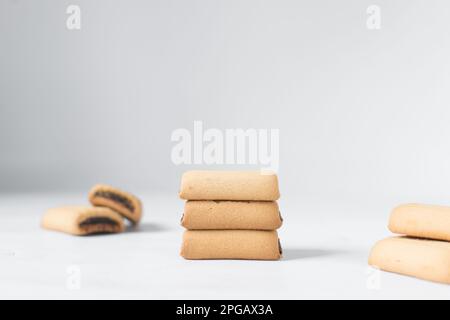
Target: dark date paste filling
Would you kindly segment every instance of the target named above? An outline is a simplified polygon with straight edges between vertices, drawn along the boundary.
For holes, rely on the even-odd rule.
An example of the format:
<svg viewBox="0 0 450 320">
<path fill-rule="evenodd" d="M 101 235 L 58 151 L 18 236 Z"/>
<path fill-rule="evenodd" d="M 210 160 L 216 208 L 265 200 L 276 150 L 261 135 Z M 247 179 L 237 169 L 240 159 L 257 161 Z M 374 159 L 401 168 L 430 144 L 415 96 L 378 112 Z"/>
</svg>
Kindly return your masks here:
<svg viewBox="0 0 450 320">
<path fill-rule="evenodd" d="M 282 256 L 283 252 L 280 240 L 278 238 L 278 245 L 280 256 L 281 254 Z"/>
<path fill-rule="evenodd" d="M 95 196 L 111 200 L 115 202 L 117 202 L 122 206 L 128 209 L 129 211 L 134 212 L 134 206 L 132 202 L 126 197 L 119 194 L 113 192 L 103 191 L 99 191 L 95 193 Z"/>
<path fill-rule="evenodd" d="M 117 227 L 118 225 L 119 224 L 115 221 L 109 218 L 103 217 L 92 217 L 86 219 L 80 223 L 80 227 L 85 227 L 93 225 L 99 225 L 97 224 L 108 225 L 113 227 Z"/>
</svg>

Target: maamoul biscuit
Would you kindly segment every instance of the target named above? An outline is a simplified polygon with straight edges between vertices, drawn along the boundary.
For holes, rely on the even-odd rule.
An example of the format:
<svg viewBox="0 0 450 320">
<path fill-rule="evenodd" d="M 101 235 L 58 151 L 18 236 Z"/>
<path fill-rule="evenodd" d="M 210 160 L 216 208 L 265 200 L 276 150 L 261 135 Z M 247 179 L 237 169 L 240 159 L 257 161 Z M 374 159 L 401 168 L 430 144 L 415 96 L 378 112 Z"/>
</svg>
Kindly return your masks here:
<svg viewBox="0 0 450 320">
<path fill-rule="evenodd" d="M 68 207 L 62 207 L 50 209 L 44 214 L 42 221 L 42 227 L 46 229 L 64 232 L 75 235 L 85 235 L 103 233 L 116 233 L 121 232 L 125 229 L 123 219 L 119 214 L 108 208 L 102 207 L 66 206 Z"/>
<path fill-rule="evenodd" d="M 279 192 L 277 175 L 273 174 L 263 174 L 258 171 L 187 171 L 182 177 L 180 192 L 180 198 L 187 200 L 238 200 L 261 201 L 274 201 L 279 199 Z"/>
<path fill-rule="evenodd" d="M 450 241 L 450 207 L 433 205 L 413 204 L 407 204 L 396 207 L 391 214 L 389 224 L 389 229 L 394 233 L 407 235 L 417 237 L 433 239 Z"/>
<path fill-rule="evenodd" d="M 194 230 L 205 229 L 203 230 L 218 229 L 239 229 L 262 230 L 274 230 L 279 228 L 282 224 L 282 220 L 279 211 L 278 204 L 274 201 L 234 201 L 190 200 L 185 203 L 183 218 L 180 224 L 187 229 Z"/>
<path fill-rule="evenodd" d="M 370 253 L 369 264 L 382 270 L 406 275 L 432 281 L 450 284 L 450 243 L 443 241 L 429 240 L 405 237 L 392 237 L 377 242 Z"/>
<path fill-rule="evenodd" d="M 181 252 L 181 256 L 187 259 L 241 259 L 264 260 L 277 260 L 281 258 L 282 252 L 278 237 L 277 231 L 234 230 L 198 230 L 194 231 L 186 230 L 183 236 L 183 242 Z"/>
<path fill-rule="evenodd" d="M 107 185 L 98 184 L 94 186 L 91 190 L 89 194 L 89 199 L 91 203 L 95 206 L 102 206 L 110 208 L 116 211 L 128 219 L 132 222 L 136 224 L 140 221 L 142 214 L 142 205 L 140 200 L 135 196 L 129 193 Z"/>
</svg>

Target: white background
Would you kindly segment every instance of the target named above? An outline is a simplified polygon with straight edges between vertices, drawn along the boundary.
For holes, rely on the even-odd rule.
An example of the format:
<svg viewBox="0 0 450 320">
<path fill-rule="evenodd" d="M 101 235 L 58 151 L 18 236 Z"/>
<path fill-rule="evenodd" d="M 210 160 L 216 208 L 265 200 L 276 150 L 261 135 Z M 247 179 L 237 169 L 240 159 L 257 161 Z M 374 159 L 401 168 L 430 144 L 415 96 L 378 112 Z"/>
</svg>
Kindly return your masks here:
<svg viewBox="0 0 450 320">
<path fill-rule="evenodd" d="M 390 233 L 385 229 L 391 207 L 404 202 L 450 204 L 450 125 L 450 37 L 450 4 L 446 1 L 361 1 L 159 0 L 40 1 L 10 0 L 0 1 L 0 184 L 1 196 L 0 213 L 2 278 L 0 296 L 82 297 L 135 295 L 142 297 L 209 297 L 213 292 L 224 297 L 379 297 L 366 289 L 366 260 L 371 244 Z M 278 264 L 250 262 L 184 262 L 178 256 L 182 202 L 176 198 L 181 172 L 193 168 L 216 169 L 203 166 L 175 166 L 170 160 L 172 130 L 179 128 L 192 129 L 194 120 L 202 120 L 206 128 L 280 129 L 280 167 L 281 209 L 286 222 L 280 234 L 286 250 L 285 260 Z M 145 199 L 146 223 L 165 226 L 161 230 L 150 227 L 141 232 L 108 237 L 81 239 L 45 232 L 39 228 L 39 220 L 46 208 L 73 202 L 84 202 L 89 188 L 100 181 L 131 190 Z M 448 288 L 386 274 L 382 297 L 446 296 Z M 83 290 L 67 293 L 64 288 L 66 264 L 83 264 Z M 66 30 L 66 7 L 77 3 L 82 9 L 82 28 L 78 31 Z M 366 8 L 373 3 L 381 7 L 381 30 L 366 29 Z"/>
</svg>

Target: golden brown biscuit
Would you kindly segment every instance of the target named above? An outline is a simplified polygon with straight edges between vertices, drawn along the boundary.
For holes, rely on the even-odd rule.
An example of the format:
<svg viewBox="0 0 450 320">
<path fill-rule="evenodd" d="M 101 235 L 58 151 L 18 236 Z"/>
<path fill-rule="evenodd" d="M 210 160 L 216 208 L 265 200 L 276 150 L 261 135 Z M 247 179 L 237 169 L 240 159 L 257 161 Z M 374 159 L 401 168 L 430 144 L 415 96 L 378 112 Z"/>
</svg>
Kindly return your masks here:
<svg viewBox="0 0 450 320">
<path fill-rule="evenodd" d="M 450 284 L 450 243 L 443 241 L 429 240 L 405 237 L 392 237 L 377 242 L 371 251 L 369 259 L 369 264 L 382 270 L 406 275 L 432 281 Z"/>
<path fill-rule="evenodd" d="M 186 230 L 183 236 L 183 242 L 181 252 L 181 256 L 187 259 L 240 259 L 263 260 L 277 260 L 281 258 L 282 252 L 278 237 L 277 231 L 234 230 L 198 230 L 194 231 Z"/>
<path fill-rule="evenodd" d="M 204 201 L 198 200 L 188 200 L 185 204 L 183 217 L 181 223 L 183 227 L 190 230 L 233 229 L 264 230 L 273 230 L 277 229 L 281 226 L 282 221 L 276 201 L 214 201 L 210 200 Z"/>
<path fill-rule="evenodd" d="M 450 207 L 433 205 L 415 204 L 405 204 L 397 207 L 392 211 L 389 222 L 389 229 L 394 233 L 402 234 L 417 237 L 450 241 Z"/>
<path fill-rule="evenodd" d="M 258 171 L 187 171 L 182 177 L 180 192 L 180 198 L 188 200 L 227 200 L 272 201 L 278 200 L 280 196 L 278 186 L 277 174 L 263 174 Z"/>
<path fill-rule="evenodd" d="M 102 206 L 107 207 L 116 211 L 135 224 L 139 223 L 142 216 L 142 205 L 140 200 L 135 196 L 129 193 L 113 187 L 106 185 L 98 184 L 93 187 L 89 193 L 89 199 L 91 203 L 95 206 Z"/>
<path fill-rule="evenodd" d="M 46 229 L 64 232 L 75 235 L 85 235 L 103 233 L 116 233 L 124 231 L 124 224 L 123 219 L 119 214 L 108 208 L 102 207 L 66 206 L 68 207 L 62 207 L 50 209 L 44 214 L 42 221 L 42 227 Z"/>
</svg>

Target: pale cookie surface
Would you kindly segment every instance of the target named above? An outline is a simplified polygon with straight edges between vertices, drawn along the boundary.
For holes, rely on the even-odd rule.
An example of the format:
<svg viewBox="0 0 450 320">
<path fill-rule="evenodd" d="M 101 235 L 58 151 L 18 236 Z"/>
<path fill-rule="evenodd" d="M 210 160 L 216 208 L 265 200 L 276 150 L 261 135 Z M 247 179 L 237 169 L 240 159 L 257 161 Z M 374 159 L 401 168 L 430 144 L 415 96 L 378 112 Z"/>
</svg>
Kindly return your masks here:
<svg viewBox="0 0 450 320">
<path fill-rule="evenodd" d="M 97 206 L 102 206 L 110 208 L 116 211 L 135 224 L 139 223 L 142 216 L 142 205 L 140 200 L 135 196 L 129 193 L 113 187 L 108 185 L 98 184 L 93 187 L 89 193 L 89 199 L 92 205 Z"/>
<path fill-rule="evenodd" d="M 382 270 L 415 277 L 426 280 L 450 284 L 450 243 L 442 241 L 420 239 L 404 237 L 392 237 L 377 242 L 370 253 L 369 264 Z"/>
<path fill-rule="evenodd" d="M 417 237 L 450 241 L 450 207 L 433 205 L 415 204 L 406 204 L 397 207 L 392 211 L 389 222 L 389 229 L 394 233 L 407 235 Z"/>
<path fill-rule="evenodd" d="M 202 201 L 188 200 L 185 204 L 183 217 L 181 223 L 183 227 L 190 230 L 231 229 L 268 230 L 274 230 L 279 228 L 282 224 L 282 220 L 279 211 L 279 207 L 275 201 L 211 201 L 213 200 Z"/>
<path fill-rule="evenodd" d="M 186 230 L 183 236 L 183 240 L 181 252 L 181 256 L 187 259 L 240 259 L 263 260 L 277 260 L 281 258 L 282 251 L 279 242 L 277 231 L 232 230 L 198 230 L 194 231 Z"/>
<path fill-rule="evenodd" d="M 59 231 L 75 235 L 85 235 L 103 233 L 115 233 L 122 232 L 125 226 L 124 225 L 123 218 L 117 213 L 110 209 L 102 207 L 66 206 L 68 207 L 62 207 L 49 209 L 44 215 L 41 223 L 43 228 L 51 230 Z"/>
<path fill-rule="evenodd" d="M 278 185 L 278 179 L 276 174 L 263 174 L 258 171 L 187 171 L 182 177 L 180 191 L 180 198 L 188 200 L 241 200 L 264 201 L 273 201 L 278 200 L 280 196 Z"/>
</svg>

